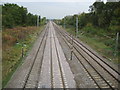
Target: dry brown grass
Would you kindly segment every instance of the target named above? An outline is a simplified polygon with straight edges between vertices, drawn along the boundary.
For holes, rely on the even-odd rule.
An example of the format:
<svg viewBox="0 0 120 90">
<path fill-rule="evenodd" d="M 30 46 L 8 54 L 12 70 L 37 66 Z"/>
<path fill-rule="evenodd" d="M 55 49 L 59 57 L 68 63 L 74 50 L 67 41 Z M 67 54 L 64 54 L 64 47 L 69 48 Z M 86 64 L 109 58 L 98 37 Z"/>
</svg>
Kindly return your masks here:
<svg viewBox="0 0 120 90">
<path fill-rule="evenodd" d="M 23 43 L 27 46 L 23 48 L 25 49 L 24 50 L 26 54 L 27 52 L 30 48 L 32 44 L 35 40 L 36 39 L 38 34 L 41 30 L 42 29 L 44 28 L 42 27 L 38 29 L 37 27 L 32 27 L 34 26 L 30 27 L 30 26 L 28 27 L 18 27 L 11 29 L 6 29 L 2 31 L 2 70 L 3 86 L 4 86 L 10 78 L 12 76 L 10 76 L 11 74 L 10 73 L 14 71 L 16 69 L 16 65 L 17 67 L 20 61 L 21 63 L 21 53 L 22 43 Z"/>
</svg>

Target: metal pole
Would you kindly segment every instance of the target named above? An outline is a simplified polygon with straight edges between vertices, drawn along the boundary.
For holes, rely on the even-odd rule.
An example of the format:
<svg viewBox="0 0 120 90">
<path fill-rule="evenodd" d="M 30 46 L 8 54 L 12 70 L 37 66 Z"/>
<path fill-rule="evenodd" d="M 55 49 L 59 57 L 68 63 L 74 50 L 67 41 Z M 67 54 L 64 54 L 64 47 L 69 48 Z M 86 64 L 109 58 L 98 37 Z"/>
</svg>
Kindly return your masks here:
<svg viewBox="0 0 120 90">
<path fill-rule="evenodd" d="M 70 37 L 72 37 L 71 40 L 72 41 L 71 44 L 71 51 L 70 60 L 72 60 L 73 52 L 73 35 Z"/>
<path fill-rule="evenodd" d="M 76 16 L 76 37 L 77 39 L 78 31 L 78 16 Z"/>
<path fill-rule="evenodd" d="M 39 25 L 39 16 L 37 16 L 37 28 Z"/>
<path fill-rule="evenodd" d="M 24 43 L 24 38 L 22 34 L 22 49 L 21 54 L 22 52 L 22 57 L 24 57 L 24 47 L 23 49 L 24 44 L 23 41 Z M 23 29 L 22 32 L 24 35 Z"/>
<path fill-rule="evenodd" d="M 115 51 L 114 55 L 115 57 L 118 53 L 118 42 L 119 36 L 119 32 L 117 32 L 116 40 Z"/>
<path fill-rule="evenodd" d="M 41 16 L 39 16 L 39 25 L 40 27 L 41 20 Z"/>
<path fill-rule="evenodd" d="M 22 57 L 24 57 L 24 49 L 22 44 Z"/>
<path fill-rule="evenodd" d="M 65 27 L 65 17 L 64 19 L 64 29 Z"/>
</svg>

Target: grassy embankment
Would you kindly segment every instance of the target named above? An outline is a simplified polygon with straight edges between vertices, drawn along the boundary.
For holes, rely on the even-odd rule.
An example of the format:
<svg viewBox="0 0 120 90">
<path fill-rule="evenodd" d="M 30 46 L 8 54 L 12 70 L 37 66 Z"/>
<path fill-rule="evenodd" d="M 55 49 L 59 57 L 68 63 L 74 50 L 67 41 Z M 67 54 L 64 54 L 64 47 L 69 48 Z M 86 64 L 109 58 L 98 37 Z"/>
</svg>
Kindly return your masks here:
<svg viewBox="0 0 120 90">
<path fill-rule="evenodd" d="M 2 84 L 3 86 L 1 87 L 5 87 L 5 86 L 10 79 L 12 75 L 15 71 L 17 68 L 17 67 L 21 65 L 23 60 L 25 59 L 25 55 L 26 57 L 29 51 L 33 45 L 39 34 L 42 30 L 44 27 L 45 26 L 37 27 L 39 28 L 32 26 L 29 27 L 18 27 L 11 29 L 6 29 L 2 31 L 2 45 L 3 43 L 2 47 L 3 51 L 2 49 Z M 24 56 L 23 58 L 21 53 L 22 51 L 22 47 L 25 49 L 23 49 L 24 51 Z"/>
<path fill-rule="evenodd" d="M 120 53 L 119 51 L 117 56 L 114 55 L 115 51 L 115 38 L 116 38 L 115 34 L 106 32 L 105 31 L 104 29 L 94 27 L 91 25 L 86 25 L 83 29 L 79 30 L 78 37 L 79 39 L 88 45 L 96 51 L 102 56 L 108 60 L 113 63 L 118 64 L 120 63 L 120 60 L 117 59 L 120 58 Z M 66 28 L 66 31 L 74 35 L 75 37 L 75 28 L 70 26 Z"/>
</svg>

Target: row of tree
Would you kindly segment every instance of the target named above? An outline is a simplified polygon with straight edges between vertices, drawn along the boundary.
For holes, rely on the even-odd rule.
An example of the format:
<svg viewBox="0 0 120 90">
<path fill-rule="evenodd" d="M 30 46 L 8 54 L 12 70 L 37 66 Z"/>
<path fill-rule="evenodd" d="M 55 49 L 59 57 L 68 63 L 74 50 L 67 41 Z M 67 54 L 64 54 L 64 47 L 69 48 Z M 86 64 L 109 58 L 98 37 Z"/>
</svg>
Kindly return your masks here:
<svg viewBox="0 0 120 90">
<path fill-rule="evenodd" d="M 34 15 L 30 13 L 28 13 L 27 8 L 26 8 L 22 6 L 18 6 L 17 4 L 13 4 L 7 3 L 3 5 L 2 6 L 2 20 L 3 18 L 2 22 L 2 26 L 6 28 L 12 28 L 16 26 L 35 26 L 37 24 L 37 20 L 38 16 L 36 15 Z M 39 16 L 39 23 L 40 21 L 43 25 L 43 21 L 44 23 L 46 19 L 45 17 L 41 19 Z"/>
<path fill-rule="evenodd" d="M 77 31 L 76 30 L 76 17 L 78 17 L 78 27 L 79 33 L 83 34 L 88 37 L 95 38 L 97 39 L 98 38 L 106 45 L 111 47 L 113 50 L 115 47 L 115 45 L 117 45 L 115 40 L 117 40 L 116 38 L 116 34 L 119 33 L 118 39 L 119 38 L 117 42 L 120 43 L 120 1 L 118 2 L 106 2 L 108 3 L 100 2 L 96 2 L 92 4 L 89 8 L 89 13 L 84 13 L 84 12 L 82 13 L 70 16 L 67 16 L 65 17 L 61 20 L 54 20 L 59 24 L 64 26 L 62 27 L 75 28 L 71 30 Z M 120 51 L 120 47 L 119 43 L 118 45 L 118 52 L 119 50 Z M 119 52 L 119 56 L 120 54 L 120 52 Z M 114 50 L 113 51 L 114 53 Z"/>
<path fill-rule="evenodd" d="M 78 16 L 79 20 L 79 28 L 81 29 L 87 25 L 88 24 L 90 24 L 94 26 L 99 28 L 103 28 L 107 31 L 112 32 L 116 32 L 120 31 L 120 2 L 107 2 L 106 4 L 103 2 L 95 2 L 94 4 L 89 7 L 89 11 L 91 12 L 87 13 L 84 13 L 84 12 L 81 14 L 77 15 L 69 16 L 64 17 L 60 23 L 60 24 L 64 24 L 64 22 L 66 26 L 67 25 L 75 26 L 76 18 L 76 16 Z"/>
</svg>

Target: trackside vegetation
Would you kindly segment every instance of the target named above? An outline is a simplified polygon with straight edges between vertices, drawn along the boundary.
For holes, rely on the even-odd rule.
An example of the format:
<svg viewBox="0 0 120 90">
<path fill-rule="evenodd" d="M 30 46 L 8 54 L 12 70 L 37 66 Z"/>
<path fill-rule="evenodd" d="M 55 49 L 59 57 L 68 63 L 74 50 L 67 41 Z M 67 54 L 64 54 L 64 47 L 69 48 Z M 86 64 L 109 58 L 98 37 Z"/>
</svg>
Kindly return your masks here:
<svg viewBox="0 0 120 90">
<path fill-rule="evenodd" d="M 55 20 L 55 22 L 64 27 L 65 27 L 68 32 L 75 35 L 76 31 L 76 17 L 78 17 L 78 28 L 79 26 L 78 38 L 89 45 L 95 50 L 99 52 L 102 56 L 106 58 L 112 62 L 116 64 L 119 64 L 120 62 L 120 34 L 119 36 L 117 48 L 116 50 L 116 34 L 119 33 L 120 33 L 120 2 L 106 2 L 108 3 L 100 2 L 94 2 L 89 8 L 89 13 L 85 13 L 85 12 L 71 16 L 67 16 L 65 17 L 61 20 Z"/>
<path fill-rule="evenodd" d="M 46 18 L 45 17 L 41 18 L 39 15 L 39 23 L 40 27 L 36 27 L 37 23 L 37 20 L 38 16 L 30 13 L 28 13 L 27 8 L 26 8 L 22 6 L 18 6 L 17 4 L 13 4 L 7 3 L 3 5 L 2 6 L 2 87 L 6 87 L 5 86 L 10 79 L 13 73 L 14 73 L 18 66 L 20 66 L 24 60 L 27 55 L 29 51 L 32 47 L 35 41 L 44 27 L 44 26 L 46 22 Z M 22 56 L 22 52 L 23 50 L 23 54 Z"/>
</svg>

